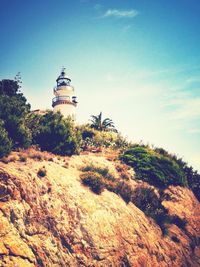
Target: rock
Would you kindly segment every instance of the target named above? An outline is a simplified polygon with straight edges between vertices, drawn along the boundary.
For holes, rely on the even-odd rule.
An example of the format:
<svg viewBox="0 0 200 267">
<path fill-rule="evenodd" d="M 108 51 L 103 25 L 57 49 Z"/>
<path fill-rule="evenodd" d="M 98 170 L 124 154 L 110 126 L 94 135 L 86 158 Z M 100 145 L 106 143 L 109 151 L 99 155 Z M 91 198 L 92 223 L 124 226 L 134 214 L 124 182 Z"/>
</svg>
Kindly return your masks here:
<svg viewBox="0 0 200 267">
<path fill-rule="evenodd" d="M 28 160 L 26 164 L 21 164 L 19 169 L 19 162 L 11 162 L 7 164 L 0 164 L 0 197 L 0 222 L 0 266 L 34 267 L 85 266 L 114 266 L 118 267 L 125 266 L 152 266 L 156 267 L 175 266 L 191 266 L 195 267 L 200 264 L 199 259 L 200 251 L 198 247 L 200 230 L 198 222 L 199 218 L 199 204 L 191 191 L 185 188 L 171 186 L 168 190 L 173 200 L 163 201 L 163 205 L 168 208 L 171 214 L 175 214 L 187 219 L 188 223 L 185 230 L 182 230 L 175 225 L 170 226 L 168 236 L 163 237 L 160 228 L 152 219 L 148 217 L 132 203 L 127 204 L 116 194 L 105 190 L 99 195 L 94 194 L 88 187 L 83 186 L 80 180 L 80 167 L 91 162 L 109 167 L 116 176 L 117 174 L 114 163 L 99 155 L 88 155 L 74 156 L 68 161 L 68 168 L 63 167 L 58 161 L 41 161 Z M 37 171 L 44 166 L 47 171 L 47 175 L 41 179 L 37 177 Z M 3 198 L 9 194 L 8 198 Z"/>
</svg>

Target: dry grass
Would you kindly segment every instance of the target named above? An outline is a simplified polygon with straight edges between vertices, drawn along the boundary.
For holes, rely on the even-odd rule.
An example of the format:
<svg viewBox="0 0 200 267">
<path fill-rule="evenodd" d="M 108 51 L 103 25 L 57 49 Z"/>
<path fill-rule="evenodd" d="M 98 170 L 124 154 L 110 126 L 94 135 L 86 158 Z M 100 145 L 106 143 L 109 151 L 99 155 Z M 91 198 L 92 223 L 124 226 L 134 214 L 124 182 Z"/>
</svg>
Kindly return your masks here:
<svg viewBox="0 0 200 267">
<path fill-rule="evenodd" d="M 11 162 L 22 162 L 26 163 L 28 159 L 33 159 L 36 161 L 44 161 L 42 160 L 49 161 L 54 161 L 55 155 L 51 153 L 44 151 L 43 152 L 41 151 L 36 147 L 31 147 L 27 149 L 21 149 L 18 151 L 12 151 L 7 157 L 3 157 L 0 161 L 6 164 L 7 164 Z"/>
</svg>

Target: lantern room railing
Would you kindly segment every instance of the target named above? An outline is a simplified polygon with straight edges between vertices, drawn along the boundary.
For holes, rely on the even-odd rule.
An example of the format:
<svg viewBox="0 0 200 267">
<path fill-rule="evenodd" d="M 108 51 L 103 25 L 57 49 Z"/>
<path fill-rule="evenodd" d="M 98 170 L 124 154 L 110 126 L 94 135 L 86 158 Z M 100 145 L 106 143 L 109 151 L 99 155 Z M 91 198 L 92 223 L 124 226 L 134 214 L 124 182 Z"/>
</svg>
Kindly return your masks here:
<svg viewBox="0 0 200 267">
<path fill-rule="evenodd" d="M 52 101 L 52 105 L 53 107 L 59 104 L 70 104 L 75 105 L 77 104 L 76 97 L 72 97 L 72 101 L 69 96 L 56 96 L 58 97 L 54 97 Z"/>
</svg>

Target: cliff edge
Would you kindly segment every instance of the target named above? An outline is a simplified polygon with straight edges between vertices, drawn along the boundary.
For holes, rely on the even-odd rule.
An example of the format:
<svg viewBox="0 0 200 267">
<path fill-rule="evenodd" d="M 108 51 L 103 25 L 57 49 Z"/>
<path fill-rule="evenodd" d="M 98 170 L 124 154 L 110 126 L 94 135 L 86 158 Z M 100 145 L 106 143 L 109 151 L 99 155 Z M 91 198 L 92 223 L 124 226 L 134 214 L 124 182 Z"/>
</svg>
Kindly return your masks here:
<svg viewBox="0 0 200 267">
<path fill-rule="evenodd" d="M 200 230 L 199 224 L 200 214 L 200 208 L 199 203 L 191 191 L 187 188 L 170 186 L 166 191 L 171 195 L 170 200 L 165 200 L 161 203 L 168 209 L 170 214 L 174 214 L 187 220 L 187 224 L 184 230 L 173 224 L 169 226 L 169 233 L 164 237 L 159 226 L 132 203 L 127 204 L 120 196 L 105 189 L 100 195 L 94 193 L 87 187 L 83 185 L 80 179 L 81 167 L 90 163 L 107 166 L 117 178 L 119 173 L 116 167 L 116 162 L 109 158 L 107 154 L 96 154 L 90 153 L 83 155 L 68 157 L 58 157 L 40 152 L 31 152 L 40 154 L 26 158 L 19 152 L 13 152 L 11 156 L 15 159 L 5 163 L 0 162 L 0 266 L 12 267 L 61 266 L 132 266 L 136 267 L 145 266 L 191 266 L 196 267 L 200 265 L 200 250 L 198 246 Z M 133 179 L 132 186 L 140 186 L 141 182 Z M 45 169 L 44 175 L 37 174 L 40 169 Z"/>
</svg>

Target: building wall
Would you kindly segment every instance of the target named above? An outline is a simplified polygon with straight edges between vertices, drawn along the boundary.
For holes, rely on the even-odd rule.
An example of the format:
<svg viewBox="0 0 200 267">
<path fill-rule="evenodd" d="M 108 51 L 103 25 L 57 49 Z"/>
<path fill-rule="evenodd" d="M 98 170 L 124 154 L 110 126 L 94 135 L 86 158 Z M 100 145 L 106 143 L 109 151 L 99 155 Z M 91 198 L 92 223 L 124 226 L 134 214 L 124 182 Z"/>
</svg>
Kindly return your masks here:
<svg viewBox="0 0 200 267">
<path fill-rule="evenodd" d="M 56 105 L 53 110 L 55 112 L 60 111 L 63 116 L 66 117 L 70 116 L 74 118 L 75 120 L 75 111 L 76 107 L 74 105 L 68 104 L 59 104 L 61 105 Z"/>
<path fill-rule="evenodd" d="M 70 96 L 74 96 L 74 88 L 70 86 L 60 86 L 58 91 L 58 88 L 55 92 L 55 96 L 60 96 L 65 95 Z"/>
</svg>

